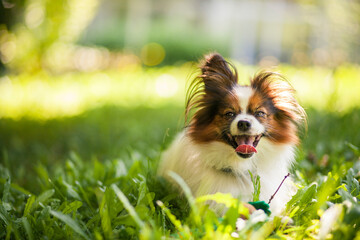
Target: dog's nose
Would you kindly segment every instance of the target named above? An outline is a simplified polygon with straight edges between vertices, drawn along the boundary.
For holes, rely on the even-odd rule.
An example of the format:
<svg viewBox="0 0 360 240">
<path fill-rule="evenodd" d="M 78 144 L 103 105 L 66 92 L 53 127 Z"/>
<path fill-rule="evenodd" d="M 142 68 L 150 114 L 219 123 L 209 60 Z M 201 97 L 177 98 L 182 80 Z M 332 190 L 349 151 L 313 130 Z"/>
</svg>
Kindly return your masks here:
<svg viewBox="0 0 360 240">
<path fill-rule="evenodd" d="M 242 131 L 244 131 L 244 132 L 249 130 L 251 126 L 251 123 L 249 121 L 245 120 L 240 120 L 237 125 L 238 125 L 238 129 Z"/>
</svg>

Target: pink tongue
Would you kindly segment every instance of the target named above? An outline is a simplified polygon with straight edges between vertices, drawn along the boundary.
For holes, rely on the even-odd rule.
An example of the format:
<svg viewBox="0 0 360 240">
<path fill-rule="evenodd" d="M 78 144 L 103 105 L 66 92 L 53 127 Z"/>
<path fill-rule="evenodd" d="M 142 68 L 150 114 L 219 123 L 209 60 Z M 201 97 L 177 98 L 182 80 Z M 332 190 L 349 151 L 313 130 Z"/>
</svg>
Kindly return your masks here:
<svg viewBox="0 0 360 240">
<path fill-rule="evenodd" d="M 257 152 L 256 148 L 250 145 L 242 144 L 243 145 L 239 145 L 235 150 L 237 152 L 239 152 L 245 154 L 253 153 L 257 153 Z"/>
</svg>

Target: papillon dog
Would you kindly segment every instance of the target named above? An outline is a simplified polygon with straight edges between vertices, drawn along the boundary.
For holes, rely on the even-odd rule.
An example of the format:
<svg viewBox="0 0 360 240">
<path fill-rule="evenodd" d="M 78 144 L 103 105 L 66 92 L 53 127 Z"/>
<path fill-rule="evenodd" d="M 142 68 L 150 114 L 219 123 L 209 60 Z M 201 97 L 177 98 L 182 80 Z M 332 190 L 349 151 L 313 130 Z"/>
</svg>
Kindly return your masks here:
<svg viewBox="0 0 360 240">
<path fill-rule="evenodd" d="M 238 80 L 238 75 L 234 66 L 217 53 L 206 55 L 200 66 L 201 74 L 193 80 L 188 89 L 185 116 L 191 116 L 186 127 L 176 138 L 163 154 L 157 174 L 171 181 L 168 173 L 172 171 L 179 175 L 184 180 L 191 190 L 194 196 L 200 196 L 219 192 L 224 193 L 229 193 L 243 201 L 251 201 L 254 188 L 250 174 L 260 176 L 260 200 L 268 201 L 277 189 L 294 161 L 294 150 L 299 141 L 298 130 L 305 121 L 305 113 L 294 97 L 294 90 L 285 78 L 278 73 L 263 71 L 252 78 L 249 85 L 239 85 Z M 276 214 L 281 213 L 294 191 L 294 183 L 287 179 L 270 204 L 270 210 Z"/>
</svg>

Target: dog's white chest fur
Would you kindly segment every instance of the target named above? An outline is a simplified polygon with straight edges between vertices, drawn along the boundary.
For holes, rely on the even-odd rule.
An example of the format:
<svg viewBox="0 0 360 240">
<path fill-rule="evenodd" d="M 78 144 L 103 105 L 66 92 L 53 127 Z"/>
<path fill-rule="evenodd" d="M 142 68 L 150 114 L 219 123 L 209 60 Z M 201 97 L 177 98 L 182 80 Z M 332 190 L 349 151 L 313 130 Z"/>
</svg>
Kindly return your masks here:
<svg viewBox="0 0 360 240">
<path fill-rule="evenodd" d="M 224 143 L 216 141 L 202 144 L 194 142 L 186 133 L 186 130 L 178 135 L 167 151 L 164 152 L 158 171 L 159 175 L 169 179 L 168 172 L 172 171 L 181 176 L 188 185 L 195 196 L 199 196 L 209 194 L 213 194 L 217 192 L 230 193 L 235 197 L 239 197 L 244 201 L 252 201 L 253 187 L 249 172 L 250 171 L 255 175 L 260 175 L 261 190 L 260 199 L 267 202 L 275 192 L 284 177 L 288 172 L 291 164 L 294 158 L 293 145 L 285 145 L 274 144 L 264 138 L 259 142 L 258 151 L 252 158 L 242 159 L 237 155 L 232 147 Z M 283 209 L 293 193 L 293 188 L 290 180 L 286 180 L 284 184 L 271 202 L 270 209 L 275 213 L 279 213 Z"/>
</svg>

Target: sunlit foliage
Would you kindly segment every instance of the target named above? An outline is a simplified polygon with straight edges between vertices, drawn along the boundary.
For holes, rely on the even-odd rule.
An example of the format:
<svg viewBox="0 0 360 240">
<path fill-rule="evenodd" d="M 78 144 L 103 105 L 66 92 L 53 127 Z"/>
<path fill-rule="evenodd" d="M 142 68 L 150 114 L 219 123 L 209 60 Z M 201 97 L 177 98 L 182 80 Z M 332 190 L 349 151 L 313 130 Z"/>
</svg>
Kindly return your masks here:
<svg viewBox="0 0 360 240">
<path fill-rule="evenodd" d="M 138 65 L 133 65 L 117 71 L 98 71 L 86 73 L 70 73 L 56 76 L 52 76 L 44 72 L 33 75 L 25 74 L 3 76 L 0 81 L 0 101 L 3 105 L 0 109 L 0 117 L 20 118 L 27 117 L 45 119 L 77 115 L 84 112 L 88 109 L 108 104 L 127 107 L 132 107 L 142 105 L 155 107 L 163 105 L 169 101 L 175 103 L 179 106 L 183 105 L 185 88 L 191 79 L 197 75 L 196 64 L 186 64 L 180 67 L 144 68 Z M 360 79 L 360 68 L 353 65 L 343 66 L 333 70 L 325 68 L 297 68 L 283 65 L 273 71 L 279 71 L 285 75 L 294 86 L 298 93 L 298 98 L 303 105 L 334 112 L 345 112 L 360 105 L 360 96 L 357 91 L 360 87 L 360 82 L 353 79 Z M 240 77 L 239 81 L 243 84 L 247 84 L 258 68 L 238 65 Z"/>
</svg>

